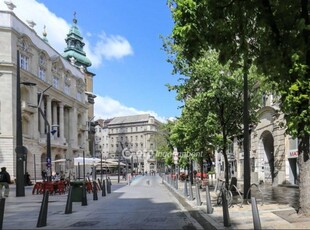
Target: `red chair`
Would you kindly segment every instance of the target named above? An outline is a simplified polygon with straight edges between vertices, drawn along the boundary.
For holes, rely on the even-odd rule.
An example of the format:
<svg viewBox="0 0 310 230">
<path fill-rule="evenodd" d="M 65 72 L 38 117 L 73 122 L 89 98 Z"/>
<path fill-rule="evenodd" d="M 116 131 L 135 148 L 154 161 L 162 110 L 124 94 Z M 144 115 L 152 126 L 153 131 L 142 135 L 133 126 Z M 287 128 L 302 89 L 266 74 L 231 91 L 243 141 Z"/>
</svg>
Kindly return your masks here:
<svg viewBox="0 0 310 230">
<path fill-rule="evenodd" d="M 90 193 L 92 192 L 92 183 L 90 182 L 85 182 L 86 190 L 89 194 Z"/>
<path fill-rule="evenodd" d="M 32 194 L 36 194 L 34 193 L 38 194 L 42 192 L 41 191 L 43 188 L 43 183 L 41 182 L 36 182 L 34 186 L 33 187 Z"/>
<path fill-rule="evenodd" d="M 49 181 L 48 182 L 44 182 L 44 191 L 42 192 L 48 191 L 50 195 L 53 195 L 55 192 L 54 183 Z"/>
<path fill-rule="evenodd" d="M 65 194 L 66 188 L 65 182 L 63 181 L 59 181 L 57 184 L 57 192 L 60 194 Z"/>
</svg>

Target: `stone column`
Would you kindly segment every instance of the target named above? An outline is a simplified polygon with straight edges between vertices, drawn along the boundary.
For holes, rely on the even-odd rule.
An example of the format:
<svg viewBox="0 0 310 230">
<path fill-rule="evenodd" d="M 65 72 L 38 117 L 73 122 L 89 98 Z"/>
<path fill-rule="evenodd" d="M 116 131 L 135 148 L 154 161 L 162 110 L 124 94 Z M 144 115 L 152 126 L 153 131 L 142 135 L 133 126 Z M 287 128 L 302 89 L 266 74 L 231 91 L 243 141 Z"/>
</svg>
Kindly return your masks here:
<svg viewBox="0 0 310 230">
<path fill-rule="evenodd" d="M 64 107 L 63 103 L 60 103 L 59 106 L 59 129 L 60 137 L 63 141 L 65 139 L 64 136 Z"/>
<path fill-rule="evenodd" d="M 33 128 L 33 137 L 35 140 L 39 139 L 40 135 L 39 124 L 39 117 L 41 117 L 41 115 L 39 113 L 38 109 L 34 108 L 33 121 L 32 119 L 31 125 Z M 33 87 L 31 87 L 32 89 L 31 95 L 32 95 L 31 101 L 30 103 L 34 105 L 37 105 L 38 96 L 38 92 L 37 88 Z"/>
<path fill-rule="evenodd" d="M 52 105 L 53 109 L 52 107 L 52 125 L 58 125 L 57 112 L 57 102 L 54 102 Z"/>
<path fill-rule="evenodd" d="M 43 117 L 40 113 L 39 117 L 41 118 L 39 118 L 40 126 L 40 134 L 44 134 L 45 132 L 45 122 Z M 40 106 L 44 114 L 45 111 L 44 110 L 45 97 L 43 95 L 42 101 Z"/>
<path fill-rule="evenodd" d="M 77 145 L 77 137 L 78 139 L 77 134 L 77 109 L 78 108 L 74 107 L 72 109 L 71 107 L 70 113 L 71 117 L 70 122 L 70 138 L 72 141 L 72 145 L 75 146 Z"/>
<path fill-rule="evenodd" d="M 47 99 L 46 114 L 46 116 L 47 120 L 50 125 L 51 131 L 52 129 L 52 112 L 51 107 L 52 101 L 50 96 L 47 96 L 46 100 Z"/>
</svg>

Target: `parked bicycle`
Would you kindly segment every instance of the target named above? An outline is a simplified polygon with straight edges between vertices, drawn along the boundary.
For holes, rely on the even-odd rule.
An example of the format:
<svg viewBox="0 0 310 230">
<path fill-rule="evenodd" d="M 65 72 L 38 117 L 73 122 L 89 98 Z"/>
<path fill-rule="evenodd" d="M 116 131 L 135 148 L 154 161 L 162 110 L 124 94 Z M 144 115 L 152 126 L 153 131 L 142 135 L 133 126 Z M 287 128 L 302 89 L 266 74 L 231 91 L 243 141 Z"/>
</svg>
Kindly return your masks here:
<svg viewBox="0 0 310 230">
<path fill-rule="evenodd" d="M 217 205 L 221 205 L 223 201 L 223 193 L 226 198 L 227 204 L 229 208 L 232 204 L 233 196 L 231 191 L 226 188 L 226 184 L 225 181 L 218 181 L 219 184 L 220 182 L 219 189 L 217 188 L 219 191 L 218 195 L 217 196 Z"/>
<path fill-rule="evenodd" d="M 224 192 L 227 201 L 228 207 L 231 207 L 233 203 L 235 203 L 241 207 L 242 207 L 243 202 L 243 198 L 242 193 L 237 187 L 237 179 L 236 177 L 232 177 L 229 186 L 225 186 L 225 181 L 221 181 L 217 182 L 220 183 L 219 193 L 217 197 L 217 204 L 220 205 L 222 204 L 222 195 Z"/>
</svg>

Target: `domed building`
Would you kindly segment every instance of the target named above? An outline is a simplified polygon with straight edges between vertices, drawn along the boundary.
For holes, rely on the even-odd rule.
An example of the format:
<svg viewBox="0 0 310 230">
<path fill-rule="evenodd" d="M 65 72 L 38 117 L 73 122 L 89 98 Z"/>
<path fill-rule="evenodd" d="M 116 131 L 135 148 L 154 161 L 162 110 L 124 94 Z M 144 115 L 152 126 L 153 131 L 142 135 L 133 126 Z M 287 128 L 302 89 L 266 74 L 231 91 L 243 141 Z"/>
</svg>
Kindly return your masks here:
<svg viewBox="0 0 310 230">
<path fill-rule="evenodd" d="M 68 176 L 74 176 L 75 171 L 72 159 L 82 154 L 81 145 L 88 156 L 92 154 L 89 148 L 89 121 L 93 116 L 94 96 L 92 92 L 94 74 L 87 69 L 92 65 L 83 50 L 84 45 L 82 36 L 77 26 L 77 20 L 74 15 L 73 24 L 65 40 L 67 44 L 63 54 L 58 53 L 49 43 L 45 29 L 42 38 L 33 30 L 34 22 L 25 23 L 15 15 L 12 9 L 7 11 L 0 10 L 0 37 L 1 41 L 0 50 L 0 106 L 0 164 L 6 167 L 12 178 L 16 178 L 16 173 L 21 173 L 22 177 L 26 171 L 34 178 L 41 179 L 41 171 L 48 170 L 49 175 L 53 172 L 65 171 Z"/>
</svg>

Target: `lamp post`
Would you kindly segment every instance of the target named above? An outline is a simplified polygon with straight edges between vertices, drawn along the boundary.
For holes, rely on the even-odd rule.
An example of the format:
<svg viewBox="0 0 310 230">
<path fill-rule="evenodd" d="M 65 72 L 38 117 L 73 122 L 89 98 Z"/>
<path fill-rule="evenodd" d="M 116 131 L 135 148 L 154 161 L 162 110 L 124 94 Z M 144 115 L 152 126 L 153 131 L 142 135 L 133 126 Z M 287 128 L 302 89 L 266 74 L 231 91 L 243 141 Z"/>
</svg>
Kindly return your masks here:
<svg viewBox="0 0 310 230">
<path fill-rule="evenodd" d="M 104 167 L 102 165 L 103 161 L 102 163 L 103 159 L 103 155 L 101 151 L 101 157 L 100 168 L 101 182 L 103 178 L 103 171 L 102 167 Z"/>
<path fill-rule="evenodd" d="M 85 182 L 86 177 L 85 168 L 85 151 L 83 148 L 83 181 Z"/>
<path fill-rule="evenodd" d="M 22 120 L 21 103 L 21 99 L 20 84 L 29 85 L 27 86 L 32 86 L 36 85 L 35 83 L 27 82 L 21 82 L 20 79 L 20 59 L 19 50 L 17 50 L 17 66 L 16 87 L 16 146 L 15 150 L 16 154 L 16 197 L 20 197 L 25 196 L 24 174 L 24 160 L 27 164 L 26 160 L 27 148 L 23 145 Z"/>
<path fill-rule="evenodd" d="M 244 191 L 243 195 L 244 200 L 248 200 L 247 194 L 250 187 L 251 180 L 250 159 L 250 154 L 249 143 L 250 139 L 249 132 L 249 104 L 248 99 L 249 101 L 248 94 L 248 78 L 247 71 L 244 71 L 244 77 L 243 75 L 244 81 L 244 88 L 243 86 L 244 94 L 244 103 L 243 118 L 244 132 L 243 130 L 244 136 L 243 142 L 244 156 Z M 251 197 L 251 195 L 249 192 L 249 197 Z"/>
</svg>

